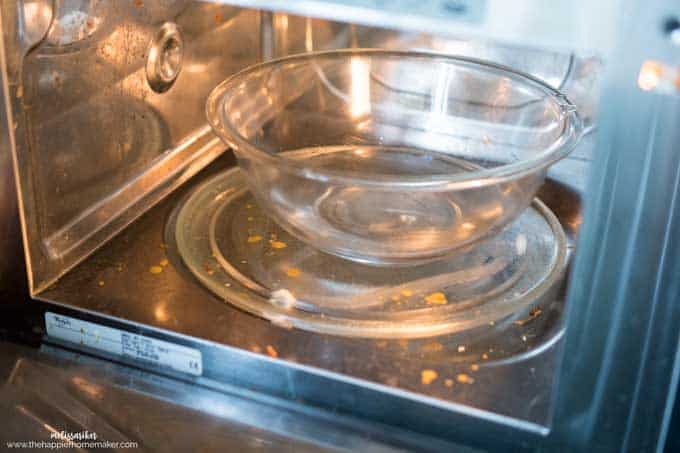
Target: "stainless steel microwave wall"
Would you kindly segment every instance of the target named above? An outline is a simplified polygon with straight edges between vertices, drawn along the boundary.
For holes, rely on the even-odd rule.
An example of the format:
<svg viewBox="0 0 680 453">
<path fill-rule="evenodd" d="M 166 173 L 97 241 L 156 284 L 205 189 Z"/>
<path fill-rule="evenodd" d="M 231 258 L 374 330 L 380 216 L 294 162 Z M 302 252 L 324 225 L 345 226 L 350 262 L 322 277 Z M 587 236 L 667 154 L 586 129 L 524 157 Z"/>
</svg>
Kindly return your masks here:
<svg viewBox="0 0 680 453">
<path fill-rule="evenodd" d="M 484 448 L 567 448 L 586 451 L 595 446 L 616 450 L 661 449 L 668 431 L 678 381 L 679 270 L 677 195 L 680 190 L 679 97 L 663 68 L 678 68 L 680 51 L 672 26 L 680 11 L 673 1 L 556 2 L 549 7 L 538 1 L 474 1 L 408 2 L 332 1 L 284 2 L 264 0 L 238 2 L 51 0 L 2 1 L 0 50 L 5 127 L 0 148 L 0 255 L 0 292 L 18 294 L 17 274 L 27 274 L 33 301 L 43 312 L 189 347 L 201 352 L 202 373 L 181 373 L 46 334 L 43 340 L 225 391 L 234 385 L 353 417 L 397 426 L 417 435 L 422 448 L 436 448 L 451 440 Z M 380 344 L 314 335 L 275 326 L 222 304 L 188 276 L 166 241 L 165 224 L 172 224 L 174 207 L 190 189 L 216 171 L 235 165 L 205 123 L 204 104 L 207 94 L 223 78 L 262 59 L 313 49 L 364 46 L 423 49 L 487 57 L 527 71 L 570 94 L 596 128 L 571 162 L 555 171 L 543 194 L 577 242 L 564 317 L 561 303 L 542 324 L 522 326 L 506 344 L 512 351 L 478 373 L 476 386 L 459 385 L 453 392 L 420 386 L 420 371 L 431 365 L 463 373 L 471 362 L 422 353 L 421 344 Z M 278 361 L 258 354 L 275 344 Z M 160 278 L 148 271 L 151 264 L 162 268 Z M 265 12 L 231 6 L 226 3 L 269 10 Z M 20 218 L 25 259 L 21 258 Z"/>
</svg>

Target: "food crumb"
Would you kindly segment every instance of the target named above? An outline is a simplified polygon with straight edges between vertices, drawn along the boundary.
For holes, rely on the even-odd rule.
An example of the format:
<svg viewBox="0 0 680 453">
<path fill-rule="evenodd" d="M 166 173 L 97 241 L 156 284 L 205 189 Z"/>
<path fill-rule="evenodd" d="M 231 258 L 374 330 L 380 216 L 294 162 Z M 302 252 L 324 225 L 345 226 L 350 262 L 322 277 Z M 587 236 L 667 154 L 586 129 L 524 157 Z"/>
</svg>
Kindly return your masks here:
<svg viewBox="0 0 680 453">
<path fill-rule="evenodd" d="M 484 360 L 488 360 L 488 358 L 489 358 L 487 353 L 483 353 L 482 355 L 482 359 Z"/>
<path fill-rule="evenodd" d="M 477 364 L 471 364 L 470 367 L 471 371 L 478 371 L 479 369 L 479 365 Z"/>
<path fill-rule="evenodd" d="M 410 289 L 405 289 L 401 291 L 401 295 L 403 295 L 405 297 L 409 297 L 413 295 L 413 291 L 409 290 Z"/>
<path fill-rule="evenodd" d="M 428 369 L 426 369 L 421 371 L 421 380 L 422 384 L 427 385 L 431 384 L 431 383 L 437 379 L 438 375 L 436 371 Z"/>
<path fill-rule="evenodd" d="M 464 345 L 460 345 L 459 347 L 458 345 L 457 351 L 460 353 L 465 352 L 466 349 Z"/>
<path fill-rule="evenodd" d="M 474 378 L 473 378 L 466 374 L 462 373 L 461 373 L 457 375 L 457 381 L 460 383 L 466 384 L 470 384 L 474 383 Z"/>
<path fill-rule="evenodd" d="M 284 242 L 275 240 L 271 240 L 270 243 L 271 247 L 277 249 L 282 249 L 287 247 L 287 244 Z"/>
<path fill-rule="evenodd" d="M 270 357 L 274 358 L 278 357 L 278 353 L 276 349 L 271 345 L 267 345 L 266 348 L 267 353 Z"/>
<path fill-rule="evenodd" d="M 445 379 L 444 384 L 445 382 L 445 386 L 450 388 L 451 387 L 453 386 L 453 380 L 451 379 Z"/>
<path fill-rule="evenodd" d="M 286 274 L 290 277 L 294 277 L 293 278 L 300 276 L 301 272 L 300 269 L 296 268 L 289 268 L 286 270 Z"/>
<path fill-rule="evenodd" d="M 162 259 L 159 264 L 160 264 L 160 266 L 164 267 L 168 265 L 169 263 L 170 262 L 166 259 Z"/>
<path fill-rule="evenodd" d="M 426 296 L 425 300 L 428 304 L 435 305 L 441 305 L 449 303 L 444 293 L 440 292 L 436 292 Z"/>
<path fill-rule="evenodd" d="M 542 310 L 538 307 L 534 307 L 529 313 L 529 314 L 528 318 L 514 321 L 515 326 L 516 325 L 521 326 L 525 324 L 539 316 L 542 312 Z"/>
<path fill-rule="evenodd" d="M 102 287 L 105 286 L 105 282 L 102 280 L 101 279 L 98 283 L 98 286 Z"/>
<path fill-rule="evenodd" d="M 249 243 L 256 243 L 262 240 L 262 237 L 258 235 L 248 236 L 247 241 Z"/>
<path fill-rule="evenodd" d="M 523 342 L 526 342 L 527 341 L 527 337 L 526 335 L 522 335 L 521 339 L 522 339 Z"/>
<path fill-rule="evenodd" d="M 163 270 L 164 269 L 160 266 L 154 265 L 156 266 L 152 266 L 149 268 L 149 272 L 153 274 L 160 274 Z"/>
</svg>

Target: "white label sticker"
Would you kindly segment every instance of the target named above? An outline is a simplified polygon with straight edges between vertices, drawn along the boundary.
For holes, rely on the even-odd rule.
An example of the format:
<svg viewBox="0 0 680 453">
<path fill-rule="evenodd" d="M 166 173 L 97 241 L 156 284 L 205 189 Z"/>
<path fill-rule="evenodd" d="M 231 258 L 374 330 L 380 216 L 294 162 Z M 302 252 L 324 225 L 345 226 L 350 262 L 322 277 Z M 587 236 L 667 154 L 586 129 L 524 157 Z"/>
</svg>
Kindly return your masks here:
<svg viewBox="0 0 680 453">
<path fill-rule="evenodd" d="M 197 376 L 202 375 L 202 357 L 201 352 L 195 349 L 105 326 L 80 320 L 75 318 L 46 312 L 45 316 L 46 328 L 48 336 L 65 341 L 82 345 L 117 355 L 155 364 L 167 368 Z"/>
</svg>

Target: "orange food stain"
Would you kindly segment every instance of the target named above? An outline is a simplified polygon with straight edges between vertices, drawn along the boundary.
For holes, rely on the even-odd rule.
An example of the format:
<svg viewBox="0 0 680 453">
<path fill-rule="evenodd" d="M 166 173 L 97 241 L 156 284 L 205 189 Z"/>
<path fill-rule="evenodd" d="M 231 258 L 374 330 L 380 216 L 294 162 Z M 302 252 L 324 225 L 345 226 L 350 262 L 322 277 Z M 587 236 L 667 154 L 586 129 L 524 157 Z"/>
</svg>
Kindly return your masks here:
<svg viewBox="0 0 680 453">
<path fill-rule="evenodd" d="M 412 291 L 408 289 L 405 289 L 401 291 L 401 295 L 405 297 L 409 297 L 413 295 L 413 291 Z"/>
<path fill-rule="evenodd" d="M 425 297 L 425 300 L 428 304 L 433 305 L 443 305 L 448 303 L 448 301 L 444 293 L 440 292 L 435 292 Z"/>
<path fill-rule="evenodd" d="M 270 357 L 274 358 L 278 357 L 278 353 L 276 349 L 272 346 L 271 345 L 267 345 L 266 348 L 267 353 Z"/>
<path fill-rule="evenodd" d="M 258 235 L 254 235 L 247 238 L 247 240 L 248 243 L 256 243 L 261 241 L 262 239 L 262 237 Z"/>
<path fill-rule="evenodd" d="M 290 277 L 294 277 L 293 278 L 300 276 L 301 273 L 300 269 L 296 268 L 290 268 L 286 270 L 286 274 Z"/>
<path fill-rule="evenodd" d="M 474 378 L 473 378 L 466 374 L 462 373 L 459 373 L 456 378 L 459 383 L 467 384 L 471 384 L 474 383 Z"/>
<path fill-rule="evenodd" d="M 271 240 L 270 243 L 271 247 L 277 249 L 282 249 L 288 246 L 287 245 L 286 243 L 281 241 Z"/>
<path fill-rule="evenodd" d="M 421 380 L 422 384 L 427 385 L 431 384 L 433 382 L 437 379 L 438 375 L 436 371 L 428 369 L 426 369 L 421 371 Z"/>
<path fill-rule="evenodd" d="M 153 274 L 160 274 L 163 270 L 164 269 L 160 266 L 152 266 L 149 268 L 149 272 Z"/>
</svg>

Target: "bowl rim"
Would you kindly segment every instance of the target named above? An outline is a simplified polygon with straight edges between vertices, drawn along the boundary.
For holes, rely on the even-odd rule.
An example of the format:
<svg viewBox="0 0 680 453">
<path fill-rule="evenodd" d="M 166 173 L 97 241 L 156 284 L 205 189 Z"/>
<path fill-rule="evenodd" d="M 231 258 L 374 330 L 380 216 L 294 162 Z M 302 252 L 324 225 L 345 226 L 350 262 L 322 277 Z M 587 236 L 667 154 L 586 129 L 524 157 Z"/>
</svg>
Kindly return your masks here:
<svg viewBox="0 0 680 453">
<path fill-rule="evenodd" d="M 213 89 L 206 101 L 206 114 L 209 124 L 222 140 L 236 152 L 268 163 L 308 179 L 334 183 L 396 190 L 406 188 L 440 190 L 455 190 L 486 186 L 511 181 L 547 168 L 570 153 L 577 145 L 584 132 L 584 125 L 575 105 L 561 92 L 535 77 L 507 66 L 475 58 L 430 52 L 375 49 L 336 49 L 301 53 L 274 59 L 250 66 L 228 77 Z M 491 168 L 484 168 L 469 172 L 448 175 L 442 174 L 423 176 L 379 175 L 368 177 L 357 172 L 309 168 L 303 160 L 292 159 L 262 150 L 241 135 L 231 123 L 221 121 L 220 111 L 225 99 L 225 95 L 233 85 L 244 80 L 253 73 L 291 63 L 324 58 L 341 57 L 346 58 L 355 56 L 372 57 L 397 57 L 455 63 L 495 71 L 501 71 L 552 98 L 559 110 L 559 118 L 564 124 L 562 132 L 556 140 L 543 150 L 525 159 Z"/>
</svg>

